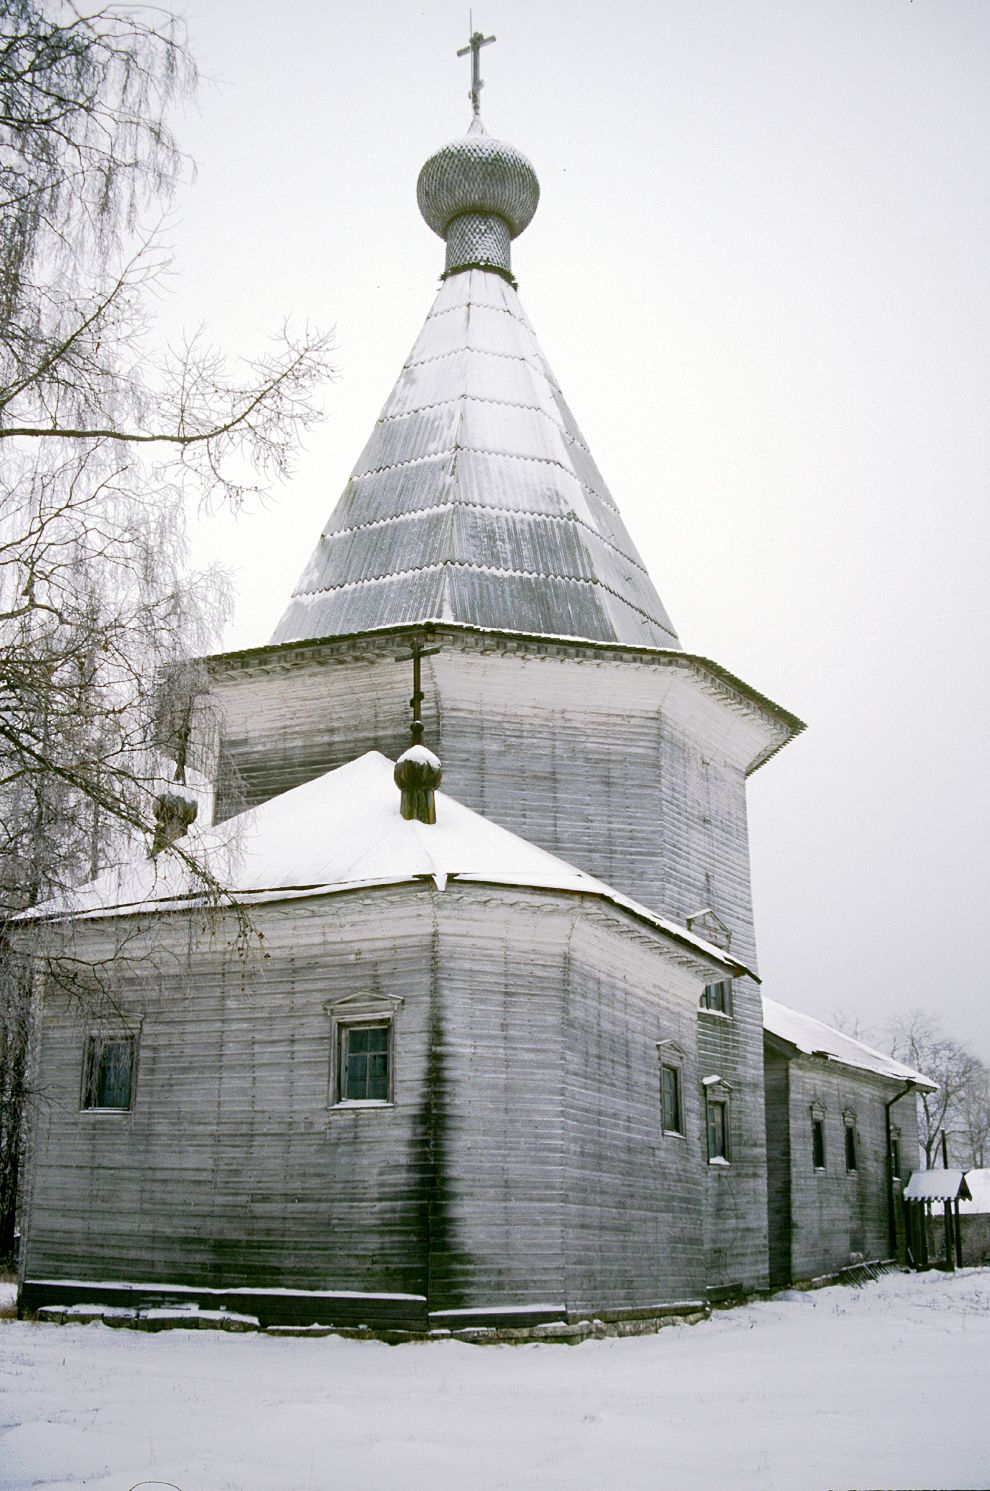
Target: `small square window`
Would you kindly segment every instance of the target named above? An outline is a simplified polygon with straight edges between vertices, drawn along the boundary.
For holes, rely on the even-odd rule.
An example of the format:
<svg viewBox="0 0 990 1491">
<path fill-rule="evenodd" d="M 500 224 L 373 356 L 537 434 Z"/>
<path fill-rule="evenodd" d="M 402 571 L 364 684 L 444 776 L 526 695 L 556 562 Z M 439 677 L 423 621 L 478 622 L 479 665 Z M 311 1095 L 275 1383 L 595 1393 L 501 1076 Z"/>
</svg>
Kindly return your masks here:
<svg viewBox="0 0 990 1491">
<path fill-rule="evenodd" d="M 395 1080 L 394 1063 L 394 1021 L 403 999 L 382 993 L 362 992 L 343 996 L 323 1006 L 330 1019 L 329 1104 L 331 1108 L 353 1106 L 357 1107 L 392 1106 Z"/>
<path fill-rule="evenodd" d="M 728 1122 L 728 1101 L 723 1097 L 709 1095 L 707 1099 L 707 1136 L 709 1161 L 729 1161 Z"/>
<path fill-rule="evenodd" d="M 661 1071 L 662 1122 L 664 1131 L 679 1134 L 684 1133 L 683 1120 L 680 1070 L 677 1066 L 662 1064 Z"/>
<path fill-rule="evenodd" d="M 115 1036 L 91 1035 L 87 1042 L 83 1086 L 82 1109 L 124 1112 L 131 1108 L 135 1043 L 133 1036 Z"/>
<path fill-rule="evenodd" d="M 339 1051 L 338 1100 L 342 1102 L 388 1102 L 390 1095 L 390 1021 L 341 1024 L 339 1031 Z"/>
<path fill-rule="evenodd" d="M 732 1015 L 732 979 L 726 979 L 706 985 L 701 996 L 700 1004 L 703 1009 L 728 1015 Z"/>
<path fill-rule="evenodd" d="M 826 1170 L 825 1130 L 824 1119 L 819 1117 L 812 1117 L 812 1133 L 813 1167 L 817 1170 Z"/>
</svg>

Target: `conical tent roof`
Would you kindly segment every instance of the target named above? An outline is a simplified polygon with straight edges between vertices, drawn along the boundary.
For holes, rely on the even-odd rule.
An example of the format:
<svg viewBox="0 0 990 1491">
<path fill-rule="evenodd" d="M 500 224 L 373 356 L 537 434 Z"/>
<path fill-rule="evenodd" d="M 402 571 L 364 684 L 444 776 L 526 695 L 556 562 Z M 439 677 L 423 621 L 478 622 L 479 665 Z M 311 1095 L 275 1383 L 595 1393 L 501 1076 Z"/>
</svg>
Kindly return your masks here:
<svg viewBox="0 0 990 1491">
<path fill-rule="evenodd" d="M 448 271 L 426 323 L 271 640 L 276 643 L 363 632 L 420 621 L 450 621 L 503 631 L 581 638 L 668 649 L 681 644 L 554 377 L 505 270 L 494 264 Z M 473 214 L 454 219 L 460 224 L 486 221 Z"/>
</svg>

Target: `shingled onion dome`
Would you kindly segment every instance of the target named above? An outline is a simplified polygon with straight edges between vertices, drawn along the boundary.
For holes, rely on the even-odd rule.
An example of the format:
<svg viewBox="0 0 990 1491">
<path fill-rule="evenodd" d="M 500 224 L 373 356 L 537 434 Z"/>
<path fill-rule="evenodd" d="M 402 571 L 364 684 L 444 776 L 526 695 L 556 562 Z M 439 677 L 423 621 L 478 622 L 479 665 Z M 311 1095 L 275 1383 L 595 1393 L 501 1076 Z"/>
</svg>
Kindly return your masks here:
<svg viewBox="0 0 990 1491">
<path fill-rule="evenodd" d="M 510 244 L 531 222 L 539 202 L 539 183 L 531 163 L 515 146 L 488 136 L 480 117 L 476 114 L 466 135 L 442 147 L 423 165 L 416 185 L 419 208 L 429 227 L 447 242 L 445 277 L 475 267 L 493 271 L 512 282 Z"/>
<path fill-rule="evenodd" d="M 429 824 L 436 824 L 435 791 L 442 778 L 442 767 L 439 758 L 422 744 L 423 725 L 418 719 L 411 727 L 413 744 L 397 759 L 394 770 L 394 779 L 401 792 L 400 812 L 403 818 Z"/>
</svg>

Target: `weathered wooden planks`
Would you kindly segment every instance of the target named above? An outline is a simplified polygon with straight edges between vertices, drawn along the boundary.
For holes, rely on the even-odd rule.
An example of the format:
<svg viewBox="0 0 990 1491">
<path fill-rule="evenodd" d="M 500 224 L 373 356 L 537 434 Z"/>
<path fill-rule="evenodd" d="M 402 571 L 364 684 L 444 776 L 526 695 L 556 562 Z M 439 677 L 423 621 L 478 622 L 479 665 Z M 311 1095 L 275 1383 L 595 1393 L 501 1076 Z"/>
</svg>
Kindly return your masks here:
<svg viewBox="0 0 990 1491">
<path fill-rule="evenodd" d="M 819 1277 L 848 1266 L 853 1257 L 890 1257 L 887 1199 L 887 1143 L 884 1105 L 903 1090 L 904 1082 L 805 1056 L 787 1057 L 768 1041 L 766 1106 L 770 1161 L 771 1273 L 775 1283 Z M 897 1199 L 917 1149 L 917 1099 L 912 1093 L 896 1102 L 891 1111 L 892 1126 L 899 1130 L 901 1154 L 906 1161 L 905 1175 L 893 1182 Z M 812 1141 L 812 1116 L 820 1117 L 824 1124 L 825 1166 L 815 1168 Z M 855 1170 L 847 1169 L 845 1131 L 848 1123 L 855 1133 Z M 894 1208 L 900 1233 L 899 1207 Z"/>
<path fill-rule="evenodd" d="M 37 1073 L 49 1097 L 35 1125 L 25 1263 L 30 1301 L 63 1297 L 65 1283 L 142 1286 L 147 1292 L 246 1290 L 263 1318 L 363 1318 L 385 1324 L 468 1308 L 636 1309 L 699 1296 L 702 1122 L 694 1042 L 697 990 L 707 974 L 701 960 L 688 972 L 681 950 L 591 898 L 450 884 L 444 892 L 413 885 L 257 907 L 268 957 L 232 960 L 216 927 L 189 947 L 182 916 L 149 921 L 146 954 L 172 971 L 167 978 L 121 979 L 113 998 L 125 1028 L 140 1030 L 134 1106 L 126 1115 L 79 1111 L 79 1077 L 88 1013 L 48 993 Z M 394 1104 L 371 1109 L 331 1106 L 329 1001 L 353 994 L 402 1000 L 394 1015 Z M 673 1039 L 684 1054 L 685 1136 L 662 1134 L 657 1041 Z M 93 954 L 105 953 L 116 926 L 112 920 L 79 931 Z"/>
</svg>

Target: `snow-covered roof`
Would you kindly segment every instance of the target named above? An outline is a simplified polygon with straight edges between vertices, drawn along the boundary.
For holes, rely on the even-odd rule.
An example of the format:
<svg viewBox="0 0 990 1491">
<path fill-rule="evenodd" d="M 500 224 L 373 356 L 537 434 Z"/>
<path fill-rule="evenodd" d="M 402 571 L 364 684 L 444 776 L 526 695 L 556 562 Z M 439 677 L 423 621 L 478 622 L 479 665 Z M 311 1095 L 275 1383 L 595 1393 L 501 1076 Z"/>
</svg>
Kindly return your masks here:
<svg viewBox="0 0 990 1491">
<path fill-rule="evenodd" d="M 961 1169 L 943 1168 L 912 1172 L 903 1192 L 903 1200 L 908 1201 L 916 1201 L 923 1200 L 942 1201 L 968 1198 L 969 1193 L 966 1177 Z"/>
<path fill-rule="evenodd" d="M 795 1047 L 799 1052 L 906 1082 L 914 1082 L 919 1088 L 934 1091 L 938 1085 L 917 1071 L 810 1016 L 795 1011 L 764 996 L 763 1001 L 764 1028 L 771 1035 Z"/>
<path fill-rule="evenodd" d="M 593 877 L 487 819 L 442 792 L 436 792 L 437 822 L 433 826 L 403 819 L 391 760 L 371 751 L 351 763 L 316 778 L 210 829 L 192 828 L 177 846 L 205 867 L 234 899 L 245 904 L 430 879 L 441 889 L 452 880 L 590 894 L 615 904 L 730 973 L 745 971 L 739 963 L 679 925 L 665 919 Z M 45 904 L 18 919 L 166 910 L 203 900 L 203 883 L 178 857 L 164 852 L 152 861 L 142 849 L 132 859 L 75 891 L 70 902 Z"/>
<path fill-rule="evenodd" d="M 983 1168 L 966 1170 L 966 1181 L 970 1194 L 970 1200 L 960 1200 L 960 1214 L 979 1214 L 990 1213 L 990 1169 Z"/>
<path fill-rule="evenodd" d="M 412 622 L 449 621 L 524 633 L 678 649 L 679 639 L 540 348 L 513 286 L 498 274 L 473 268 L 445 279 L 428 318 L 271 640 L 277 643 L 363 632 Z"/>
</svg>

